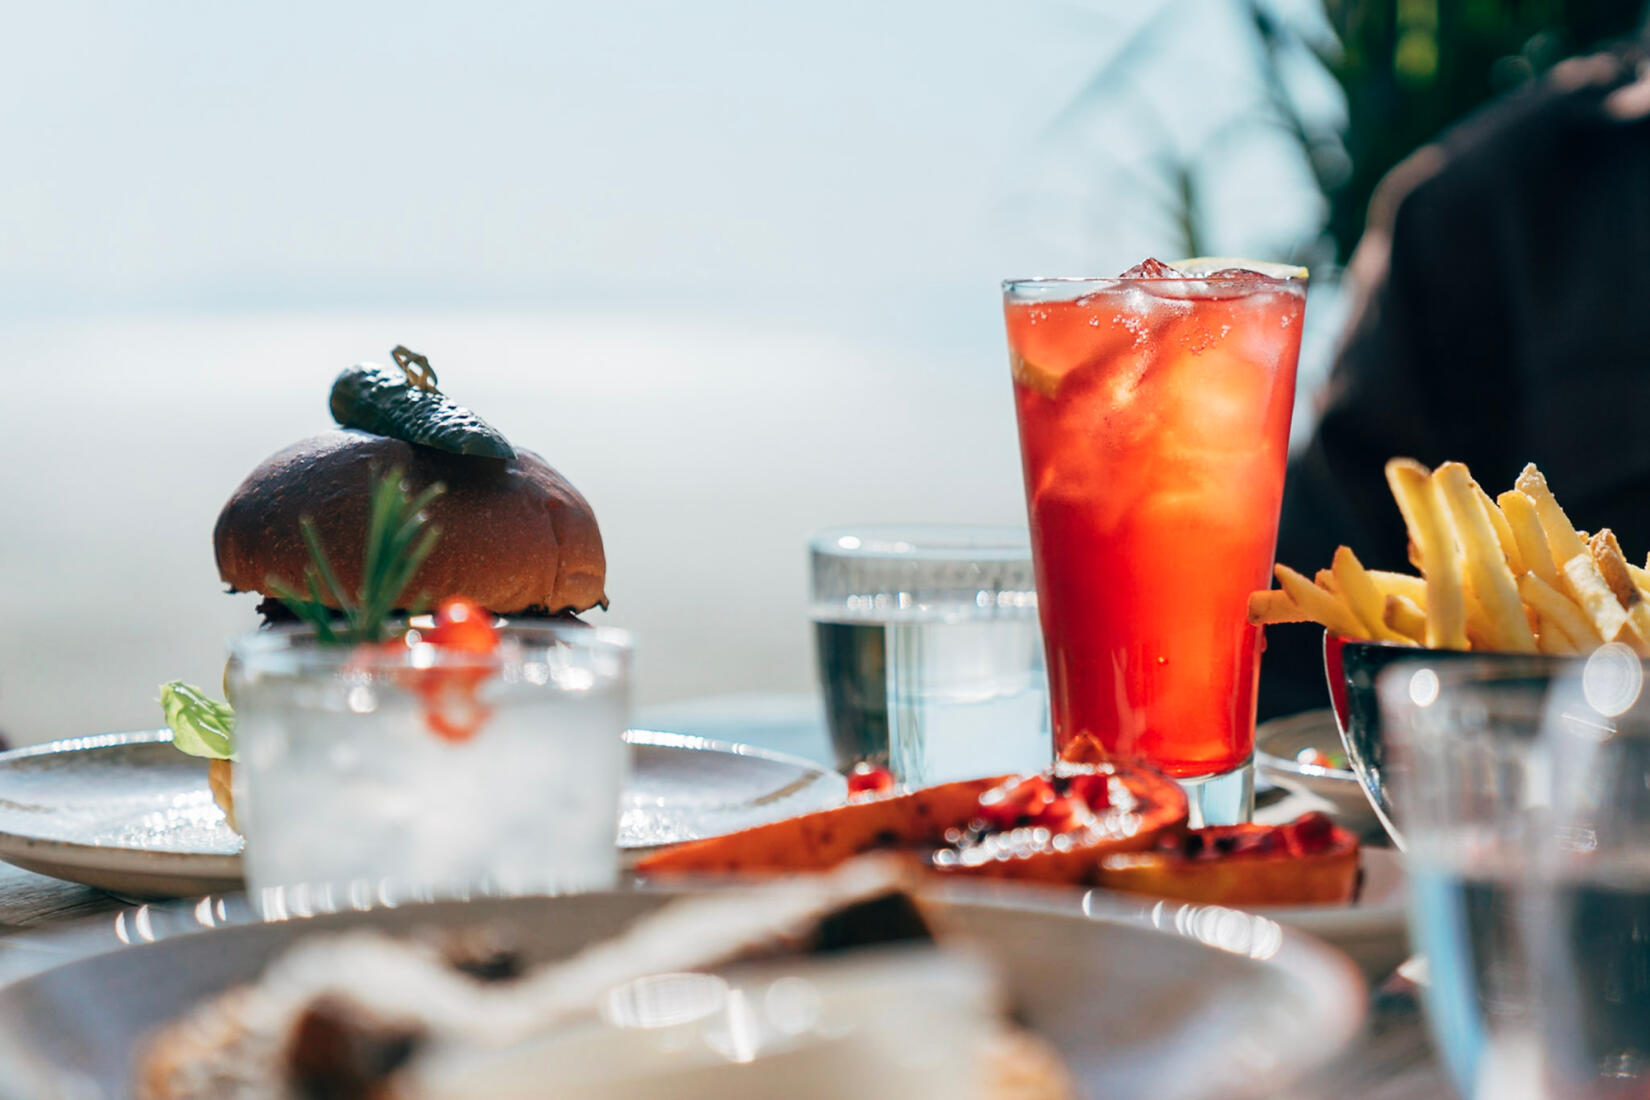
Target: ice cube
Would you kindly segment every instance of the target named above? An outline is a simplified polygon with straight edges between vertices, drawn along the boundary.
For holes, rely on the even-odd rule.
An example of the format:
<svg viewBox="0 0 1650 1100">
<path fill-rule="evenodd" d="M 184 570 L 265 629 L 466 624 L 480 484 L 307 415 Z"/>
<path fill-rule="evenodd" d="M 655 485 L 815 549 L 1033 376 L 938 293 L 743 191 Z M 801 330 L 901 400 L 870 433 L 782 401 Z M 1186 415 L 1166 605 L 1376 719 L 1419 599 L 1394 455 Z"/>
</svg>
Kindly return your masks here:
<svg viewBox="0 0 1650 1100">
<path fill-rule="evenodd" d="M 1219 270 L 1200 277 L 1202 290 L 1199 296 L 1210 299 L 1230 299 L 1246 297 L 1268 289 L 1277 281 L 1261 272 L 1243 268 L 1233 267 Z"/>
<path fill-rule="evenodd" d="M 1173 268 L 1154 257 L 1149 257 L 1118 276 L 1125 279 L 1169 279 L 1186 278 L 1185 274 Z"/>
</svg>

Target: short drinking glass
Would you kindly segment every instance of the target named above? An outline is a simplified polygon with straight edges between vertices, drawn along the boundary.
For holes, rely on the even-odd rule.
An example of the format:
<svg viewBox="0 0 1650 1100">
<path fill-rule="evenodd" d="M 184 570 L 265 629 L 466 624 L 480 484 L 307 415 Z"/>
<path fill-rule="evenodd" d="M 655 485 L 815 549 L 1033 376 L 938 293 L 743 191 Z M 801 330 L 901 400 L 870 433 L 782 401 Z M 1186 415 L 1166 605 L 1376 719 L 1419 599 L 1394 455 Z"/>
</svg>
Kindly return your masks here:
<svg viewBox="0 0 1650 1100">
<path fill-rule="evenodd" d="M 1641 700 L 1645 667 L 1627 646 L 1612 643 L 1583 660 L 1501 657 L 1445 663 L 1406 662 L 1383 673 L 1378 687 L 1389 751 L 1387 781 L 1406 841 L 1413 939 L 1429 962 L 1427 1005 L 1434 1038 L 1460 1092 L 1467 1097 L 1613 1098 L 1650 1096 L 1650 700 Z"/>
<path fill-rule="evenodd" d="M 1029 544 L 1024 530 L 972 527 L 872 526 L 824 530 L 812 539 L 812 613 L 827 720 L 839 767 L 845 770 L 862 761 L 888 765 L 901 785 L 916 787 L 958 779 L 1045 769 L 1052 759 Z"/>
<path fill-rule="evenodd" d="M 229 686 L 237 717 L 236 807 L 246 840 L 249 893 L 266 915 L 478 894 L 525 894 L 608 887 L 614 882 L 620 790 L 627 766 L 630 642 L 621 632 L 580 626 L 506 625 L 493 654 L 460 653 L 422 643 L 359 647 L 320 645 L 308 629 L 286 628 L 250 634 L 234 644 Z"/>
</svg>

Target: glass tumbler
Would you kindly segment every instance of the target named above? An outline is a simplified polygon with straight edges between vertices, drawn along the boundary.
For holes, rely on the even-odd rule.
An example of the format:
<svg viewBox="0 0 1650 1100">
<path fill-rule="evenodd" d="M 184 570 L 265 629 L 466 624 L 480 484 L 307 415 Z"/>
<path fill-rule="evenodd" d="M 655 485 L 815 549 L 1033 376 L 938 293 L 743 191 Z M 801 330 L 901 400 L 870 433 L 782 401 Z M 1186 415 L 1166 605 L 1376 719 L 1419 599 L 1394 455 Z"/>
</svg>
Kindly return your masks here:
<svg viewBox="0 0 1650 1100">
<path fill-rule="evenodd" d="M 889 766 L 897 782 L 910 788 L 998 774 L 1034 772 L 1050 766 L 1052 751 L 1030 550 L 1026 532 L 1015 528 L 908 526 L 845 527 L 820 532 L 811 540 L 812 586 L 811 610 L 826 717 L 839 767 L 846 771 L 862 761 Z"/>
<path fill-rule="evenodd" d="M 503 625 L 495 653 L 460 653 L 421 643 L 353 647 L 321 645 L 307 628 L 266 629 L 235 642 L 228 684 L 237 715 L 236 807 L 245 836 L 249 894 L 267 917 L 478 894 L 530 894 L 610 887 L 616 878 L 619 801 L 630 754 L 623 736 L 628 720 L 631 643 L 623 632 L 575 625 Z"/>
<path fill-rule="evenodd" d="M 1406 841 L 1413 940 L 1428 961 L 1427 1009 L 1434 1039 L 1463 1097 L 1609 1098 L 1650 1096 L 1650 702 L 1641 698 L 1645 666 L 1628 647 L 1611 643 L 1583 660 L 1497 656 L 1443 663 L 1408 662 L 1385 671 L 1377 685 L 1390 748 L 1388 782 Z"/>
</svg>

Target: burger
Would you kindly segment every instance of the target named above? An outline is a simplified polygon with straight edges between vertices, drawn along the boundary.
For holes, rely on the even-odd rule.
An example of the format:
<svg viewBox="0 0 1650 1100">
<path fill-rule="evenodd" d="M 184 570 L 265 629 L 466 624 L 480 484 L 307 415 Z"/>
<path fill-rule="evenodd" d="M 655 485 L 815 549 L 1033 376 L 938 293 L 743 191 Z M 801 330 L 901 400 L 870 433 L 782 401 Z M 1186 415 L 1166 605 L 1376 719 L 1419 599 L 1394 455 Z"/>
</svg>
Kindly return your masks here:
<svg viewBox="0 0 1650 1100">
<path fill-rule="evenodd" d="M 404 591 L 434 602 L 460 595 L 499 615 L 514 618 L 568 617 L 606 604 L 604 547 L 594 514 L 586 499 L 538 454 L 519 448 L 512 459 L 459 454 L 357 429 L 336 429 L 306 438 L 268 457 L 241 482 L 218 515 L 213 535 L 219 574 L 232 593 L 255 592 L 265 596 L 257 608 L 267 624 L 296 618 L 271 590 L 280 584 L 300 590 L 311 559 L 299 523 L 311 520 L 344 589 L 359 591 L 374 483 L 387 470 L 400 469 L 405 489 L 414 496 L 435 483 L 445 487 L 424 509 L 429 520 L 442 534 Z"/>
<path fill-rule="evenodd" d="M 236 488 L 216 519 L 214 543 L 218 572 L 231 593 L 257 593 L 264 597 L 257 607 L 265 625 L 297 621 L 289 601 L 293 593 L 308 592 L 323 606 L 306 608 L 311 617 L 343 611 L 330 586 L 309 586 L 314 560 L 304 532 L 319 540 L 341 591 L 362 593 L 375 494 L 388 474 L 397 474 L 403 501 L 421 500 L 423 522 L 440 533 L 400 592 L 398 612 L 411 613 L 456 597 L 507 619 L 570 619 L 597 606 L 606 609 L 604 546 L 589 502 L 537 453 L 511 445 L 496 429 L 440 392 L 427 359 L 399 346 L 392 353 L 399 370 L 364 364 L 346 369 L 334 382 L 329 406 L 339 427 L 298 441 L 263 460 Z M 175 681 L 161 686 L 160 701 L 178 750 L 208 759 L 212 792 L 234 827 L 231 784 L 234 743 L 234 710 L 193 685 Z"/>
</svg>

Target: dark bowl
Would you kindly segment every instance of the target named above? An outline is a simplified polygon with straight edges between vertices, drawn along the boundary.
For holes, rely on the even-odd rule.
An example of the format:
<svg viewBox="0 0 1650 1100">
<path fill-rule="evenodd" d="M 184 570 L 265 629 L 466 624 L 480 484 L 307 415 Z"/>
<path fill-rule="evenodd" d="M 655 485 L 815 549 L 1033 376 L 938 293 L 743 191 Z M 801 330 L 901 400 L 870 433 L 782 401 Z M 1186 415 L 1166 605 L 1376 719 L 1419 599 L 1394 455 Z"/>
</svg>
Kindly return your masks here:
<svg viewBox="0 0 1650 1100">
<path fill-rule="evenodd" d="M 1540 666 L 1550 663 L 1554 672 L 1574 662 L 1573 658 L 1431 649 L 1345 639 L 1326 632 L 1324 640 L 1325 668 L 1332 705 L 1349 764 L 1387 834 L 1401 850 L 1405 844 L 1396 823 L 1386 776 L 1387 751 L 1376 687 L 1380 674 L 1392 665 L 1404 662 L 1442 667 L 1453 662 L 1503 658 Z"/>
</svg>

